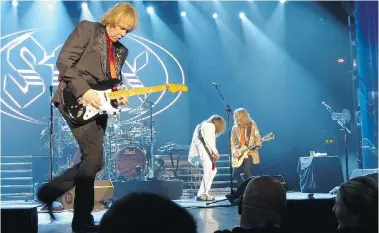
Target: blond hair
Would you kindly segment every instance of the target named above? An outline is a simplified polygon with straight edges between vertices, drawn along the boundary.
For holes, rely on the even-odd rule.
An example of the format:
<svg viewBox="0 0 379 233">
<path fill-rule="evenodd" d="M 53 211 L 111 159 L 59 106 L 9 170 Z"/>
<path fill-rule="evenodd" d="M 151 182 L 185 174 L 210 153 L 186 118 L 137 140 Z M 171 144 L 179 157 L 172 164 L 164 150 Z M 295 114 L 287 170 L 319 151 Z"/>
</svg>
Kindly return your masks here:
<svg viewBox="0 0 379 233">
<path fill-rule="evenodd" d="M 208 118 L 205 122 L 212 123 L 214 123 L 214 121 L 221 121 L 222 123 L 222 128 L 220 128 L 220 125 L 215 125 L 216 129 L 216 135 L 217 137 L 223 134 L 225 130 L 225 121 L 221 116 L 217 115 L 212 115 L 212 116 Z"/>
<path fill-rule="evenodd" d="M 113 27 L 118 26 L 121 22 L 126 20 L 128 23 L 128 28 L 127 28 L 129 32 L 133 30 L 137 27 L 138 23 L 138 18 L 137 13 L 134 7 L 129 3 L 119 3 L 114 6 L 114 7 L 109 9 L 107 13 L 102 17 L 101 22 L 101 23 L 105 25 L 109 25 Z"/>
<path fill-rule="evenodd" d="M 250 116 L 250 115 L 245 108 L 239 108 L 234 111 L 234 122 L 235 126 L 246 126 L 252 123 L 253 123 L 253 121 Z"/>
</svg>

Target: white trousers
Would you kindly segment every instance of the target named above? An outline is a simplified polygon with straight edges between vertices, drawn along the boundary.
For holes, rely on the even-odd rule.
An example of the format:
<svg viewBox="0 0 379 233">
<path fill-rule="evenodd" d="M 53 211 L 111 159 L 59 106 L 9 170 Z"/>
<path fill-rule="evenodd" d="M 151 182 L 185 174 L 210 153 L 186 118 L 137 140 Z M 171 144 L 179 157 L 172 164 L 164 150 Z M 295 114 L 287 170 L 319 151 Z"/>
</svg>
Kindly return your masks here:
<svg viewBox="0 0 379 233">
<path fill-rule="evenodd" d="M 216 167 L 213 171 L 212 168 L 212 162 L 207 153 L 203 147 L 200 147 L 198 152 L 202 154 L 200 155 L 201 159 L 200 162 L 203 168 L 203 176 L 201 184 L 197 194 L 198 198 L 199 197 L 204 194 L 209 194 L 209 189 L 210 191 L 213 180 L 216 175 L 217 171 L 217 169 Z"/>
</svg>

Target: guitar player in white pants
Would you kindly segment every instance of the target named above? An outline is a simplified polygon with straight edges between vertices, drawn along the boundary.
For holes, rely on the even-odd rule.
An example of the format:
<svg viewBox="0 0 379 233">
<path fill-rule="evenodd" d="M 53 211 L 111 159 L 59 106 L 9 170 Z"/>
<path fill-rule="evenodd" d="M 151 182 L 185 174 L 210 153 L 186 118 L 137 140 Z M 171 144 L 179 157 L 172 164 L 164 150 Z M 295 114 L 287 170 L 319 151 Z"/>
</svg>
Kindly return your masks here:
<svg viewBox="0 0 379 233">
<path fill-rule="evenodd" d="M 221 116 L 217 115 L 213 115 L 208 119 L 197 125 L 194 131 L 189 153 L 188 160 L 191 164 L 196 166 L 200 163 L 203 168 L 203 176 L 201 184 L 197 194 L 197 201 L 212 201 L 216 199 L 208 194 L 211 187 L 214 178 L 217 172 L 217 169 L 215 165 L 215 160 L 219 159 L 219 155 L 218 151 L 216 147 L 216 138 L 224 132 L 225 128 L 225 120 Z"/>
</svg>

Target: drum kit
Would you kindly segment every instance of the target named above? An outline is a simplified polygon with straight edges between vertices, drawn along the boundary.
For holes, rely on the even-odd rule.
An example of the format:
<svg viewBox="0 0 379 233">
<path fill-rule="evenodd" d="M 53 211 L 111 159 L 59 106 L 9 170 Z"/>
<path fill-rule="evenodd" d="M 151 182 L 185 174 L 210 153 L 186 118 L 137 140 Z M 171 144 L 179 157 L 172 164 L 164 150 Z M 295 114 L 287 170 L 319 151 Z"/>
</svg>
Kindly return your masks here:
<svg viewBox="0 0 379 233">
<path fill-rule="evenodd" d="M 134 117 L 133 121 L 126 122 L 122 122 L 119 116 L 109 116 L 108 123 L 104 138 L 104 165 L 103 170 L 98 173 L 96 179 L 118 180 L 122 181 L 133 180 L 143 180 L 148 174 L 152 174 L 154 169 L 154 163 L 151 159 L 151 152 L 155 142 L 155 137 L 157 133 L 151 119 L 143 119 L 142 115 L 149 111 L 144 108 L 136 108 L 128 111 L 128 114 L 134 114 L 142 117 Z M 61 173 L 72 166 L 80 162 L 81 154 L 78 145 L 67 124 L 59 112 L 54 109 L 53 125 L 54 123 L 53 142 L 53 176 Z M 45 147 L 49 147 L 50 143 L 49 126 L 41 132 L 40 138 Z M 153 166 L 148 166 L 150 164 Z"/>
</svg>

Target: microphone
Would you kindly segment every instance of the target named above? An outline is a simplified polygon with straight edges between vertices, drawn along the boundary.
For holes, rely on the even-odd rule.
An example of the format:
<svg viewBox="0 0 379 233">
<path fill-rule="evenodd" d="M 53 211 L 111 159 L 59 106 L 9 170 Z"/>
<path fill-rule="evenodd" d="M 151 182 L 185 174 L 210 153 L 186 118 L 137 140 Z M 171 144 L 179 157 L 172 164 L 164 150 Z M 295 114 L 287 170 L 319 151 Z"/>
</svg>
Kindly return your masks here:
<svg viewBox="0 0 379 233">
<path fill-rule="evenodd" d="M 328 109 L 330 109 L 332 108 L 323 101 L 322 104 L 323 105 Z"/>
<path fill-rule="evenodd" d="M 211 84 L 215 87 L 218 87 L 220 85 L 214 82 Z"/>
</svg>

